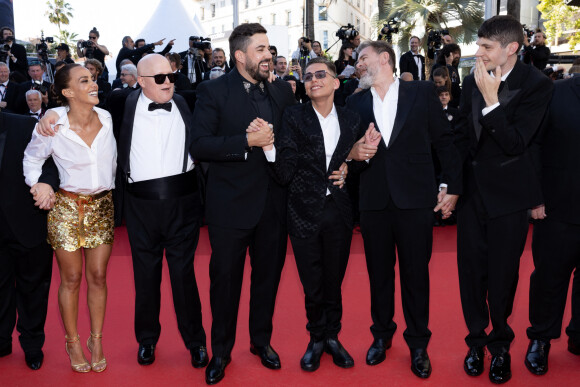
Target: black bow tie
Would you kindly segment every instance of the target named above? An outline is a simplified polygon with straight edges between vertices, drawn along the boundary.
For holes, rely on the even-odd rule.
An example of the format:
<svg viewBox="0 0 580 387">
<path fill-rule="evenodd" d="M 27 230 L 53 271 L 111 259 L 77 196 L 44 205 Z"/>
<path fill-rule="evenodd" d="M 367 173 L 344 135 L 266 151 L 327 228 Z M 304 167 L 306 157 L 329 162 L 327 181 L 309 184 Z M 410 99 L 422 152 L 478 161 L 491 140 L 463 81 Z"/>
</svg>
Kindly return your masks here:
<svg viewBox="0 0 580 387">
<path fill-rule="evenodd" d="M 159 109 L 163 109 L 167 111 L 167 112 L 171 112 L 172 107 L 172 103 L 170 102 L 160 104 L 153 102 L 151 104 L 150 102 L 148 109 L 149 111 L 153 111 Z"/>
</svg>

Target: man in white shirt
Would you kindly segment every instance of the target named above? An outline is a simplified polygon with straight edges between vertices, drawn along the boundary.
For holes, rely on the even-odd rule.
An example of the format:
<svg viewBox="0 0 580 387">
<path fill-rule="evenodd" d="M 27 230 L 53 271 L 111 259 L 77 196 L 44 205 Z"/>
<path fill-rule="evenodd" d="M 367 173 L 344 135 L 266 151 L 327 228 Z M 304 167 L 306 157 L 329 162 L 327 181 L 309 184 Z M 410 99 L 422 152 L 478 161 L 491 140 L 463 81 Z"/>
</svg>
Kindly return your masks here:
<svg viewBox="0 0 580 387">
<path fill-rule="evenodd" d="M 18 84 L 10 81 L 9 78 L 10 72 L 8 66 L 4 63 L 0 61 L 0 111 L 15 112 L 16 106 L 16 100 L 18 92 Z"/>
<path fill-rule="evenodd" d="M 352 95 L 347 101 L 347 106 L 361 114 L 362 129 L 373 123 L 383 136 L 378 146 L 358 141 L 348 158 L 354 160 L 351 170 L 360 168 L 360 221 L 371 288 L 371 307 L 373 343 L 368 351 L 366 361 L 370 365 L 377 365 L 384 360 L 396 329 L 394 321 L 394 269 L 397 251 L 399 261 L 403 307 L 407 328 L 403 334 L 411 353 L 411 370 L 420 378 L 430 377 L 431 366 L 426 349 L 431 335 L 428 328 L 429 310 L 429 262 L 432 250 L 433 211 L 441 210 L 445 218 L 450 215 L 461 189 L 461 172 L 459 155 L 453 144 L 453 135 L 449 129 L 433 84 L 425 82 L 400 82 L 394 75 L 396 57 L 391 46 L 383 41 L 363 42 L 360 47 L 358 63 L 367 73 L 361 77 L 360 86 L 371 88 Z M 436 152 L 442 166 L 444 182 L 448 184 L 437 195 L 432 154 L 432 147 Z"/>
<path fill-rule="evenodd" d="M 42 107 L 42 96 L 38 90 L 28 90 L 25 96 L 29 111 L 27 114 L 34 118 L 39 119 L 44 115 L 44 110 Z"/>
<path fill-rule="evenodd" d="M 122 66 L 121 67 L 120 79 L 121 79 L 124 88 L 135 89 L 139 87 L 137 80 L 138 75 L 136 66 L 132 64 L 127 64 Z"/>
<path fill-rule="evenodd" d="M 409 51 L 401 56 L 399 62 L 399 69 L 400 73 L 408 72 L 412 74 L 414 80 L 425 80 L 425 57 L 419 53 L 420 45 L 420 39 L 416 36 L 412 36 L 409 41 L 410 51 Z"/>
</svg>

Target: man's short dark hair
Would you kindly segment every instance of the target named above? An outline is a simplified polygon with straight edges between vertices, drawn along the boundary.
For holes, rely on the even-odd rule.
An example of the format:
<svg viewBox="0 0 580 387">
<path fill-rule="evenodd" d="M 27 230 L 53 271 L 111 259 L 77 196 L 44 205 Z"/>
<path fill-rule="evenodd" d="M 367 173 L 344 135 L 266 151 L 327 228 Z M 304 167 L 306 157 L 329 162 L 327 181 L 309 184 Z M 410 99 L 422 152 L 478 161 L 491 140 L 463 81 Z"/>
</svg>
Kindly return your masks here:
<svg viewBox="0 0 580 387">
<path fill-rule="evenodd" d="M 439 96 L 443 93 L 449 93 L 451 99 L 451 94 L 449 89 L 445 86 L 440 86 L 436 88 L 437 95 Z"/>
<path fill-rule="evenodd" d="M 485 21 L 478 30 L 478 37 L 487 39 L 499 42 L 504 49 L 509 44 L 513 42 L 518 43 L 518 50 L 515 52 L 519 52 L 523 44 L 523 28 L 520 22 L 512 16 L 506 15 L 497 15 Z"/>
<path fill-rule="evenodd" d="M 137 39 L 134 43 L 136 48 L 137 47 L 138 47 L 141 42 L 145 43 L 145 39 L 139 38 L 141 39 Z"/>
<path fill-rule="evenodd" d="M 309 66 L 319 63 L 325 64 L 329 72 L 333 74 L 334 75 L 336 75 L 336 66 L 330 61 L 323 57 L 318 57 L 311 59 L 307 64 L 304 70 L 305 74 Z"/>
<path fill-rule="evenodd" d="M 278 59 L 282 58 L 286 59 L 285 57 L 280 55 L 281 56 L 276 56 L 273 60 L 275 66 L 277 63 Z"/>
<path fill-rule="evenodd" d="M 273 45 L 270 45 L 269 50 L 270 52 L 273 51 L 275 52 L 275 55 L 273 56 L 278 56 L 278 54 L 277 47 Z"/>
<path fill-rule="evenodd" d="M 7 26 L 3 26 L 5 27 L 0 28 L 0 38 L 3 38 L 3 35 L 5 30 L 9 30 L 12 34 L 13 36 L 14 34 L 14 33 L 13 29 Z"/>
<path fill-rule="evenodd" d="M 225 57 L 225 52 L 222 48 L 216 47 L 218 48 L 214 48 L 213 51 L 214 52 L 218 51 L 221 52 Z"/>
<path fill-rule="evenodd" d="M 421 39 L 417 36 L 414 35 L 409 38 L 409 42 L 413 39 L 417 39 L 420 43 L 421 41 Z"/>
<path fill-rule="evenodd" d="M 287 75 L 283 77 L 282 80 L 287 81 L 292 81 L 296 82 L 297 81 L 295 77 L 291 75 Z"/>
<path fill-rule="evenodd" d="M 387 52 L 389 56 L 389 63 L 394 74 L 396 71 L 396 56 L 394 51 L 391 45 L 385 41 L 365 41 L 358 46 L 357 53 L 361 54 L 359 53 L 367 47 L 371 47 L 379 55 L 384 52 Z"/>
<path fill-rule="evenodd" d="M 267 30 L 259 23 L 244 23 L 236 27 L 232 32 L 229 38 L 230 54 L 235 63 L 235 58 L 234 56 L 236 51 L 240 50 L 245 53 L 250 39 L 253 35 L 261 33 L 266 34 Z"/>
</svg>

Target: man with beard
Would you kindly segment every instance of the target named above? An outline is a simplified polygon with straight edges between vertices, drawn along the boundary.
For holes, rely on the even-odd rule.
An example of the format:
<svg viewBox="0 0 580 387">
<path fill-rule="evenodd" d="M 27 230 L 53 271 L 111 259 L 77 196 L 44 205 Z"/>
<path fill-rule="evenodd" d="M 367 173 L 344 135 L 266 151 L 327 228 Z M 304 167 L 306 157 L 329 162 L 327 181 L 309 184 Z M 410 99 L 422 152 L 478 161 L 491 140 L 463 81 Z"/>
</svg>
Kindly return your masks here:
<svg viewBox="0 0 580 387">
<path fill-rule="evenodd" d="M 512 16 L 495 16 L 485 21 L 478 30 L 475 72 L 465 78 L 460 109 L 460 117 L 456 125 L 457 143 L 464 165 L 464 194 L 459 201 L 457 212 L 458 272 L 463 313 L 469 333 L 465 340 L 469 349 L 464 361 L 464 371 L 471 376 L 479 376 L 484 370 L 484 346 L 492 353 L 489 377 L 493 383 L 505 383 L 511 378 L 511 360 L 509 349 L 515 335 L 508 323 L 517 287 L 519 266 L 529 228 L 527 210 L 542 203 L 540 186 L 531 157 L 531 145 L 550 99 L 553 86 L 551 81 L 536 69 L 519 61 L 517 56 L 523 40 L 522 25 Z M 492 324 L 491 333 L 486 333 L 490 320 Z"/>
<path fill-rule="evenodd" d="M 204 73 L 204 80 L 210 80 L 211 69 L 218 68 L 222 70 L 224 74 L 229 72 L 231 70 L 226 62 L 225 50 L 219 48 L 214 48 L 212 55 L 212 59 L 213 63 L 212 68 Z"/>
<path fill-rule="evenodd" d="M 432 82 L 400 82 L 394 75 L 396 57 L 392 47 L 384 41 L 363 42 L 360 47 L 358 66 L 368 71 L 361 78 L 359 87 L 371 88 L 352 95 L 347 101 L 347 106 L 361 114 L 361 130 L 358 141 L 348 157 L 355 160 L 350 171 L 360 170 L 360 193 L 359 202 L 361 231 L 363 238 L 371 290 L 371 309 L 373 342 L 367 353 L 366 361 L 368 365 L 376 365 L 384 361 L 396 329 L 394 321 L 395 261 L 398 252 L 403 309 L 407 328 L 403 334 L 411 353 L 411 370 L 419 378 L 428 378 L 432 367 L 426 350 L 431 334 L 428 328 L 429 308 L 429 262 L 432 250 L 433 212 L 441 210 L 445 218 L 451 214 L 460 192 L 461 172 L 459 155 L 453 144 L 453 138 Z M 434 148 L 442 166 L 442 181 L 448 185 L 437 194 L 432 154 Z M 378 147 L 361 140 L 370 122 L 383 135 Z"/>
<path fill-rule="evenodd" d="M 272 58 L 266 31 L 259 23 L 249 23 L 236 27 L 229 38 L 230 50 L 237 66 L 229 73 L 213 81 L 200 83 L 193 121 L 198 123 L 194 131 L 193 150 L 198 160 L 210 162 L 207 185 L 206 216 L 212 253 L 210 264 L 210 300 L 213 319 L 211 337 L 213 357 L 206 371 L 206 382 L 213 385 L 222 379 L 235 341 L 236 326 L 246 252 L 249 248 L 252 269 L 250 295 L 250 351 L 260 357 L 263 365 L 272 369 L 280 369 L 280 358 L 270 345 L 275 300 L 286 251 L 286 190 L 272 178 L 267 159 L 275 160 L 275 149 L 266 152 L 262 149 L 274 143 L 274 133 L 281 129 L 281 117 L 285 107 L 294 104 L 295 100 L 289 84 L 278 79 L 269 84 L 269 63 Z"/>
</svg>

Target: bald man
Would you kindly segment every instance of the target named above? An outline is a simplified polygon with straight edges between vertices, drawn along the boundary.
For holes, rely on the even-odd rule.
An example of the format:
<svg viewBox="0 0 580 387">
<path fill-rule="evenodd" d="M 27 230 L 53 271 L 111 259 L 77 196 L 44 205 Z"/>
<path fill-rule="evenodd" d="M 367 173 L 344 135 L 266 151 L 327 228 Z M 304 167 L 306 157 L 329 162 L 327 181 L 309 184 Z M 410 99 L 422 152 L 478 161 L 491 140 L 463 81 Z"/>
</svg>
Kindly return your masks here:
<svg viewBox="0 0 580 387">
<path fill-rule="evenodd" d="M 187 104 L 183 98 L 173 93 L 175 76 L 166 58 L 158 54 L 149 54 L 138 63 L 138 81 L 141 88 L 128 96 L 125 105 L 124 117 L 118 140 L 118 152 L 117 191 L 120 199 L 116 211 L 124 212 L 132 254 L 136 295 L 135 304 L 135 334 L 139 344 L 138 363 L 142 365 L 152 364 L 155 360 L 155 348 L 160 335 L 161 327 L 159 322 L 162 263 L 164 252 L 167 259 L 178 326 L 186 347 L 190 351 L 192 367 L 198 368 L 205 367 L 208 363 L 205 333 L 202 324 L 201 307 L 193 265 L 195 251 L 198 243 L 201 218 L 201 205 L 193 159 L 189 152 L 193 123 L 192 116 Z"/>
</svg>

